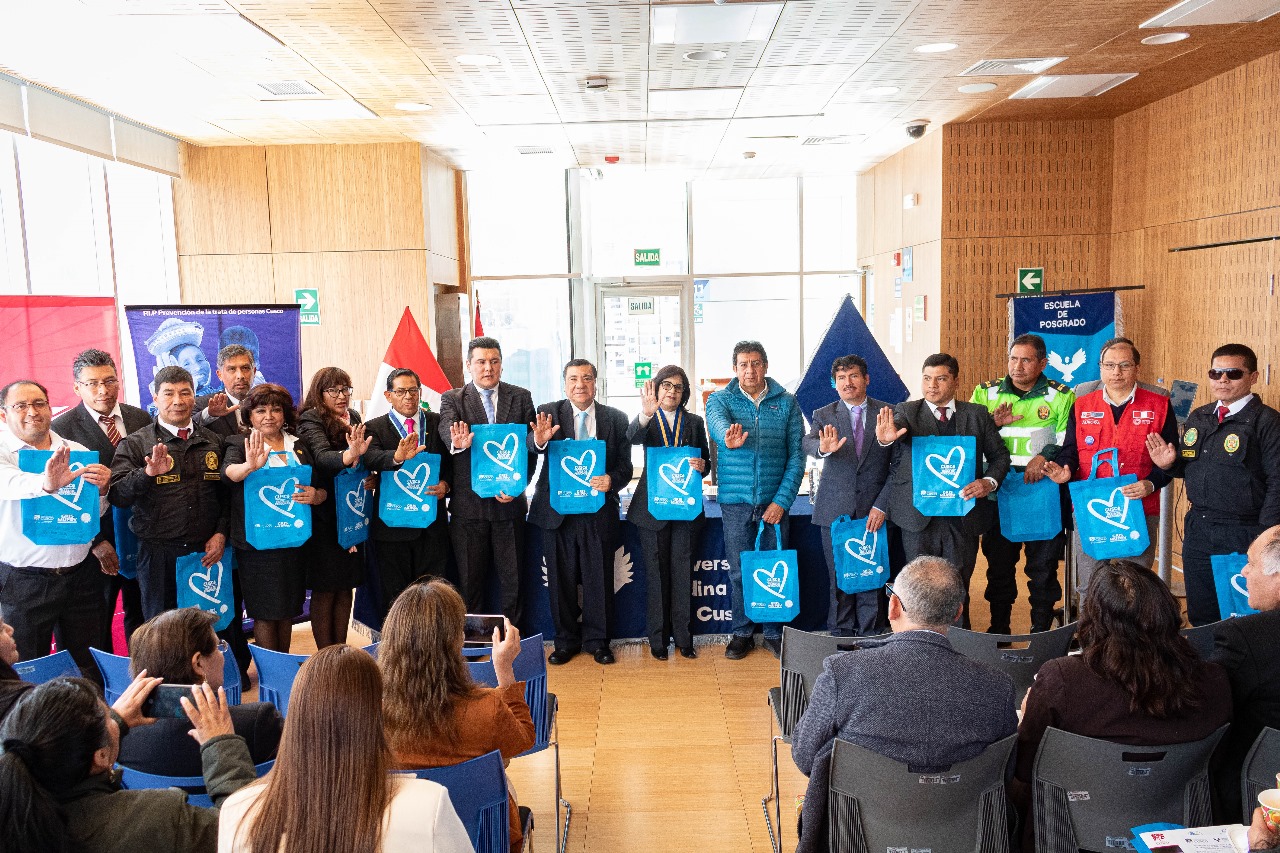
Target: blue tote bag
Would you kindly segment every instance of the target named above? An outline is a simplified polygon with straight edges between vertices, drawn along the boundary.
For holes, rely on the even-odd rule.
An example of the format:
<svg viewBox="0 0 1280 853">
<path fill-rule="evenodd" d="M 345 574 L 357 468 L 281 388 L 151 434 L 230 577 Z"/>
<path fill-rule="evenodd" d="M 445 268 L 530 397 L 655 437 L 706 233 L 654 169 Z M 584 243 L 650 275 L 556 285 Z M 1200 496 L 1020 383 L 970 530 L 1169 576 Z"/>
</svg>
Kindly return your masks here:
<svg viewBox="0 0 1280 853">
<path fill-rule="evenodd" d="M 311 506 L 295 502 L 293 496 L 298 486 L 310 486 L 312 467 L 297 464 L 292 453 L 285 453 L 289 465 L 273 467 L 269 465 L 250 473 L 244 480 L 245 538 L 249 545 L 258 550 L 280 549 L 300 546 L 310 537 L 312 530 Z"/>
<path fill-rule="evenodd" d="M 831 526 L 831 534 L 837 586 L 843 593 L 852 594 L 874 590 L 883 587 L 889 577 L 889 560 L 887 532 L 883 527 L 876 531 L 867 531 L 867 518 L 852 519 L 846 514 L 836 519 Z"/>
<path fill-rule="evenodd" d="M 1238 553 L 1222 555 L 1211 555 L 1212 570 L 1221 619 L 1250 615 L 1259 612 L 1249 605 L 1248 600 L 1247 582 L 1242 573 L 1244 567 L 1247 562 L 1247 555 Z"/>
<path fill-rule="evenodd" d="M 765 524 L 760 521 L 754 550 L 742 552 L 740 556 L 744 604 L 747 618 L 759 623 L 789 622 L 800 613 L 798 560 L 796 550 L 760 550 Z M 781 527 L 773 524 L 776 544 L 781 542 Z"/>
<path fill-rule="evenodd" d="M 55 493 L 40 497 L 21 499 L 23 535 L 37 545 L 73 545 L 90 543 L 100 531 L 100 489 L 80 476 Z M 43 473 L 54 451 L 23 449 L 17 453 L 19 470 L 28 473 Z M 69 455 L 69 466 L 73 471 L 99 462 L 98 452 L 72 450 Z"/>
<path fill-rule="evenodd" d="M 646 484 L 648 508 L 654 519 L 670 521 L 693 520 L 703 512 L 702 477 L 692 466 L 692 460 L 701 457 L 697 447 L 646 447 Z"/>
<path fill-rule="evenodd" d="M 115 544 L 119 566 L 119 575 L 127 579 L 136 579 L 139 545 L 139 541 L 129 526 L 132 513 L 132 507 L 113 507 L 113 521 Z"/>
<path fill-rule="evenodd" d="M 514 497 L 522 493 L 527 486 L 528 466 L 526 443 L 527 427 L 519 424 L 481 424 L 472 427 L 474 435 L 471 447 L 471 483 L 473 491 L 481 498 L 491 498 L 503 494 Z"/>
<path fill-rule="evenodd" d="M 917 436 L 912 438 L 913 504 L 918 511 L 927 517 L 948 516 L 965 516 L 975 505 L 975 499 L 961 499 L 960 493 L 965 486 L 976 479 L 976 438 L 972 436 Z"/>
<path fill-rule="evenodd" d="M 590 485 L 591 478 L 605 473 L 606 444 L 600 439 L 583 440 L 563 440 L 549 442 L 547 449 L 548 482 L 551 508 L 562 515 L 594 513 L 604 505 L 605 495 Z"/>
<path fill-rule="evenodd" d="M 431 525 L 438 517 L 438 497 L 425 493 L 426 489 L 439 483 L 441 463 L 441 455 L 429 453 L 419 453 L 394 471 L 383 471 L 380 476 L 379 518 L 389 527 L 422 529 Z"/>
<path fill-rule="evenodd" d="M 229 547 L 224 550 L 222 559 L 206 569 L 201 563 L 204 553 L 198 552 L 179 557 L 176 562 L 177 607 L 195 607 L 214 614 L 219 619 L 213 626 L 215 631 L 222 631 L 228 627 L 235 615 L 232 573 L 234 569 L 234 550 Z"/>
<path fill-rule="evenodd" d="M 334 477 L 334 495 L 338 532 L 338 541 L 341 548 L 348 549 L 367 541 L 369 534 L 370 519 L 373 509 L 373 494 L 363 486 L 369 472 L 362 467 L 358 466 L 342 472 Z"/>
<path fill-rule="evenodd" d="M 1088 479 L 1071 482 L 1069 486 L 1077 527 L 1083 549 L 1091 557 L 1097 560 L 1131 557 L 1143 553 L 1150 543 L 1141 500 L 1131 500 L 1120 493 L 1123 487 L 1138 482 L 1136 474 L 1119 474 L 1120 468 L 1117 448 L 1105 448 L 1095 454 Z M 1106 461 L 1118 476 L 1097 478 L 1098 468 Z"/>
<path fill-rule="evenodd" d="M 1001 534 L 1009 541 L 1017 543 L 1052 539 L 1062 531 L 1061 493 L 1059 485 L 1045 477 L 1035 483 L 1025 483 L 1022 473 L 1010 471 L 996 493 Z"/>
</svg>

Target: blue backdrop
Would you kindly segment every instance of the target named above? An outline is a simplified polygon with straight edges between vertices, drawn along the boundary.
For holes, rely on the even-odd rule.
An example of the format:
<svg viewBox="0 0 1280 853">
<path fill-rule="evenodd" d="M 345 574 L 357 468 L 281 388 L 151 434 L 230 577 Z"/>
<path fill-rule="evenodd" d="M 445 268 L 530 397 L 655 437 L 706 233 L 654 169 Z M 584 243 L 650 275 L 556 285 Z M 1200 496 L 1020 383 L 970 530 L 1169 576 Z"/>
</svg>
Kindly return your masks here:
<svg viewBox="0 0 1280 853">
<path fill-rule="evenodd" d="M 1116 293 L 1109 292 L 1049 294 L 1012 298 L 1012 324 L 1013 336 L 1029 333 L 1039 334 L 1045 341 L 1048 354 L 1048 364 L 1044 375 L 1073 387 L 1100 378 L 1098 363 L 1102 344 L 1116 335 L 1115 313 Z"/>
<path fill-rule="evenodd" d="M 830 369 L 835 358 L 852 354 L 859 355 L 867 361 L 870 378 L 868 395 L 894 405 L 908 399 L 909 392 L 871 332 L 850 296 L 846 296 L 812 358 L 797 389 L 796 394 L 802 413 L 809 419 L 815 410 L 838 399 L 838 395 L 832 384 Z"/>
</svg>

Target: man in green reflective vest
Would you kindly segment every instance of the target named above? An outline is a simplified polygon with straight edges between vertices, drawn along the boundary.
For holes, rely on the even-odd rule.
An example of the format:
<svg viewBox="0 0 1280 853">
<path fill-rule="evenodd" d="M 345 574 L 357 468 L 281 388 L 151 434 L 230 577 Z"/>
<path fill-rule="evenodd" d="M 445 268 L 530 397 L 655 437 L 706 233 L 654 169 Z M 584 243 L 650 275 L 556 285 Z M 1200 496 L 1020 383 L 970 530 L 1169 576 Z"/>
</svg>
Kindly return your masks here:
<svg viewBox="0 0 1280 853">
<path fill-rule="evenodd" d="M 1011 455 L 1012 476 L 1021 471 L 1026 483 L 1042 480 L 1047 462 L 1053 461 L 1065 436 L 1075 395 L 1069 387 L 1042 375 L 1047 363 L 1046 343 L 1039 335 L 1025 334 L 1015 338 L 1009 350 L 1008 375 L 980 384 L 974 391 L 970 401 L 985 406 L 990 412 Z M 1001 534 L 998 521 L 982 538 L 981 547 L 988 566 L 986 597 L 991 607 L 991 633 L 1010 634 L 1011 609 L 1017 597 L 1016 566 L 1024 547 L 1031 608 L 1031 629 L 1034 633 L 1050 629 L 1055 607 L 1062 591 L 1057 575 L 1065 539 L 1062 533 L 1047 541 L 1011 542 Z"/>
</svg>

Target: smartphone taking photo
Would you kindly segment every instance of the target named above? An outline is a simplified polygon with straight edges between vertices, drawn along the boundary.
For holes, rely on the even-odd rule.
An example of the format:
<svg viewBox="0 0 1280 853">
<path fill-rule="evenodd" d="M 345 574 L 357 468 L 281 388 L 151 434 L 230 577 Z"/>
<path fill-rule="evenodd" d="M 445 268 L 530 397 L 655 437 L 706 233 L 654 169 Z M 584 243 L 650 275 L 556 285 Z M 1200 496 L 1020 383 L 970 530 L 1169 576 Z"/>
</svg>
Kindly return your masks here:
<svg viewBox="0 0 1280 853">
<path fill-rule="evenodd" d="M 476 648 L 481 647 L 491 647 L 493 640 L 493 632 L 496 627 L 499 632 L 499 639 L 505 639 L 505 618 L 501 615 L 466 614 L 464 624 L 464 647 Z"/>
<path fill-rule="evenodd" d="M 157 719 L 174 718 L 186 718 L 186 714 L 179 700 L 184 696 L 191 698 L 191 685 L 180 685 L 160 684 L 155 687 L 144 701 L 141 709 L 143 716 Z"/>
</svg>

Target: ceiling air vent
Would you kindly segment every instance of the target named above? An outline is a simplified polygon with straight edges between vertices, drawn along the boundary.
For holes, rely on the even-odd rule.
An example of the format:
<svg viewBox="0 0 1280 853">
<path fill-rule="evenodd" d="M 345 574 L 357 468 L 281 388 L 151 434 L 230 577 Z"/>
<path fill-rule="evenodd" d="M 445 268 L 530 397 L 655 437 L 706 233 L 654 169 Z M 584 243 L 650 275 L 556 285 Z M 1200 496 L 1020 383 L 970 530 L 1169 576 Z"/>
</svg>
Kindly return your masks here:
<svg viewBox="0 0 1280 853">
<path fill-rule="evenodd" d="M 1141 24 L 1140 28 L 1180 27 L 1187 26 L 1259 22 L 1280 12 L 1280 3 L 1275 0 L 1184 0 Z"/>
<path fill-rule="evenodd" d="M 274 97 L 309 97 L 324 96 L 323 92 L 304 80 L 284 80 L 257 84 L 261 88 Z"/>
<path fill-rule="evenodd" d="M 545 155 L 552 154 L 555 152 L 551 147 L 534 145 L 532 146 L 517 146 L 517 151 L 522 155 Z"/>
<path fill-rule="evenodd" d="M 851 144 L 856 138 L 848 135 L 838 135 L 836 136 L 815 136 L 806 138 L 801 145 L 811 146 L 824 145 L 842 145 Z"/>
<path fill-rule="evenodd" d="M 1010 99 L 1066 98 L 1097 96 L 1139 75 L 1135 73 L 1109 74 L 1047 75 L 1037 78 L 1010 96 Z"/>
<path fill-rule="evenodd" d="M 1067 57 L 1042 57 L 1034 58 L 993 59 L 980 61 L 961 72 L 959 76 L 1011 76 L 1039 74 L 1065 60 Z"/>
</svg>

